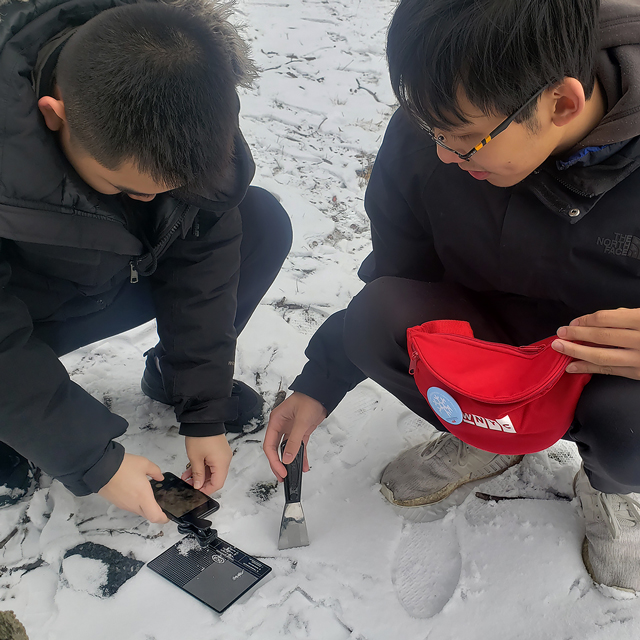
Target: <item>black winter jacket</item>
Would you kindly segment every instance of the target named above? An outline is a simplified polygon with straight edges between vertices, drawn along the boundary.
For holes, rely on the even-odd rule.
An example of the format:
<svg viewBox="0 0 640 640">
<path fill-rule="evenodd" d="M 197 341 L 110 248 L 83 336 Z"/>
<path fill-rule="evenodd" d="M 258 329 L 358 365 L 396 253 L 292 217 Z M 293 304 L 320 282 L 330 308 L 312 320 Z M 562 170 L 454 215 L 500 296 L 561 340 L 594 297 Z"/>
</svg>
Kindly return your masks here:
<svg viewBox="0 0 640 640">
<path fill-rule="evenodd" d="M 172 395 L 183 435 L 204 436 L 224 433 L 224 421 L 235 418 L 236 407 L 231 397 L 236 335 L 234 325 L 242 230 L 238 207 L 255 172 L 252 158 L 239 131 L 236 137 L 235 166 L 222 185 L 213 185 L 209 193 L 166 193 L 143 205 L 152 222 L 148 243 L 143 243 L 131 227 L 138 204 L 123 196 L 105 196 L 94 191 L 80 179 L 61 152 L 54 134 L 47 129 L 37 107 L 37 98 L 51 90 L 50 80 L 59 51 L 49 43 L 70 27 L 79 26 L 102 11 L 128 2 L 119 0 L 27 0 L 0 5 L 0 438 L 81 496 L 101 489 L 119 467 L 125 450 L 112 440 L 123 433 L 128 425 L 72 381 L 52 350 L 32 335 L 33 323 L 81 316 L 97 312 L 110 304 L 126 281 L 149 276 L 157 315 L 158 332 L 165 352 L 161 365 L 165 389 Z"/>
<path fill-rule="evenodd" d="M 607 113 L 599 125 L 564 158 L 550 158 L 519 184 L 503 189 L 473 178 L 454 164 L 443 164 L 437 157 L 435 143 L 409 121 L 402 109 L 397 111 L 389 124 L 367 188 L 364 206 L 371 221 L 373 250 L 360 270 L 361 278 L 367 282 L 384 275 L 433 282 L 445 279 L 480 292 L 496 291 L 559 302 L 580 315 L 604 309 L 640 307 L 640 171 L 640 10 L 640 4 L 634 0 L 603 0 L 600 17 L 601 51 L 597 60 L 597 76 L 607 100 Z M 320 401 L 330 412 L 364 376 L 347 358 L 343 343 L 344 310 L 331 316 L 314 335 L 306 352 L 309 362 L 290 387 Z"/>
</svg>

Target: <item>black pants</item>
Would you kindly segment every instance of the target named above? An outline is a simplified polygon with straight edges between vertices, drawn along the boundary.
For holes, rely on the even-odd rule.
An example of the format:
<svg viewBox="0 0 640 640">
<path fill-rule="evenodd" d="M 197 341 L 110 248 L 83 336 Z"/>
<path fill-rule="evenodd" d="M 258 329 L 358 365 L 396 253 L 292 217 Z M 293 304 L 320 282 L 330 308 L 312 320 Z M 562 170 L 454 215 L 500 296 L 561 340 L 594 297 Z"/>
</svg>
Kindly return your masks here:
<svg viewBox="0 0 640 640">
<path fill-rule="evenodd" d="M 411 410 L 441 430 L 445 429 L 419 391 L 412 376 L 408 372 L 410 360 L 407 350 L 406 329 L 432 320 L 445 319 L 465 320 L 470 323 L 477 338 L 520 346 L 554 335 L 557 329 L 581 314 L 559 303 L 494 292 L 480 294 L 450 283 L 430 283 L 387 277 L 370 282 L 353 300 L 347 309 L 344 338 L 348 356 L 360 370 L 394 395 Z M 593 487 L 607 493 L 623 493 L 640 492 L 640 382 L 616 376 L 594 375 L 581 394 L 573 422 L 565 438 L 576 442 Z"/>
<path fill-rule="evenodd" d="M 291 223 L 285 210 L 271 194 L 260 188 L 250 187 L 239 208 L 242 220 L 243 234 L 240 250 L 241 262 L 237 298 L 235 329 L 240 333 L 277 275 L 291 247 L 292 237 Z M 137 284 L 126 283 L 112 304 L 104 310 L 85 316 L 64 321 L 35 323 L 33 334 L 46 343 L 60 356 L 97 341 L 126 331 L 153 319 L 155 315 L 148 279 L 142 276 Z"/>
</svg>

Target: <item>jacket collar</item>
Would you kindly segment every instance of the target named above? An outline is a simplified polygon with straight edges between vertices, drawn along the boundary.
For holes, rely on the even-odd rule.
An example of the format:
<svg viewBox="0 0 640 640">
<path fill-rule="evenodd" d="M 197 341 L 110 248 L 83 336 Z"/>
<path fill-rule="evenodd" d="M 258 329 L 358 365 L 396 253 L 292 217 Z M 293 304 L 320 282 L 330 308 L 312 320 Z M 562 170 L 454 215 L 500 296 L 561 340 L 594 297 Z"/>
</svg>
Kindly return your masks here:
<svg viewBox="0 0 640 640">
<path fill-rule="evenodd" d="M 523 185 L 529 188 L 542 203 L 571 224 L 577 223 L 597 204 L 600 198 L 640 167 L 640 136 L 630 140 L 590 149 L 586 148 L 563 160 L 550 158 L 523 181 Z"/>
</svg>

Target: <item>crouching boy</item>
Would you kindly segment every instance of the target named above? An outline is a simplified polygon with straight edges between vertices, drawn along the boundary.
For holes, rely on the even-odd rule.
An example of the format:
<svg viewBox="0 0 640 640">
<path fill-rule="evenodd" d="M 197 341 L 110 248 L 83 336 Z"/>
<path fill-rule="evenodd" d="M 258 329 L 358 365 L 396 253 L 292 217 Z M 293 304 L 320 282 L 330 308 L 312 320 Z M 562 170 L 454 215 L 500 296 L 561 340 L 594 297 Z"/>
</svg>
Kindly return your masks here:
<svg viewBox="0 0 640 640">
<path fill-rule="evenodd" d="M 97 492 L 116 505 L 157 522 L 167 520 L 154 499 L 147 476 L 161 477 L 160 469 L 146 458 L 129 454 L 114 439 L 126 432 L 127 423 L 70 380 L 58 356 L 156 318 L 160 342 L 148 352 L 142 387 L 147 396 L 174 406 L 191 466 L 184 476 L 208 494 L 223 486 L 232 456 L 224 430 L 237 429 L 261 411 L 262 399 L 253 389 L 233 380 L 236 339 L 276 275 L 291 245 L 289 218 L 273 196 L 250 185 L 255 167 L 238 126 L 238 86 L 249 83 L 254 73 L 245 45 L 227 19 L 227 10 L 207 1 L 163 2 L 56 0 L 3 2 L 0 28 L 1 137 L 0 146 L 0 484 L 5 484 L 4 499 L 17 499 L 26 486 L 30 461 L 80 495 Z"/>
<path fill-rule="evenodd" d="M 640 427 L 640 175 L 640 77 L 640 5 L 625 0 L 539 0 L 531 3 L 514 0 L 401 0 L 389 29 L 387 53 L 392 85 L 401 106 L 391 120 L 373 170 L 365 201 L 372 228 L 373 251 L 359 272 L 367 284 L 346 310 L 331 316 L 313 337 L 306 352 L 310 361 L 291 386 L 294 392 L 272 415 L 264 447 L 274 473 L 281 479 L 287 472 L 276 456 L 280 436 L 288 435 L 285 463 L 348 391 L 368 376 L 417 413 L 442 431 L 446 428 L 414 384 L 407 347 L 406 329 L 433 320 L 466 320 L 480 339 L 523 346 L 557 334 L 552 348 L 576 359 L 566 367 L 568 374 L 593 373 L 580 396 L 566 438 L 576 441 L 583 464 L 574 481 L 587 531 L 582 556 L 595 581 L 624 589 L 640 590 Z M 446 432 L 436 439 L 404 452 L 383 471 L 381 492 L 396 505 L 415 506 L 438 502 L 464 483 L 500 474 L 522 459 L 523 450 L 501 455 L 472 446 Z"/>
</svg>

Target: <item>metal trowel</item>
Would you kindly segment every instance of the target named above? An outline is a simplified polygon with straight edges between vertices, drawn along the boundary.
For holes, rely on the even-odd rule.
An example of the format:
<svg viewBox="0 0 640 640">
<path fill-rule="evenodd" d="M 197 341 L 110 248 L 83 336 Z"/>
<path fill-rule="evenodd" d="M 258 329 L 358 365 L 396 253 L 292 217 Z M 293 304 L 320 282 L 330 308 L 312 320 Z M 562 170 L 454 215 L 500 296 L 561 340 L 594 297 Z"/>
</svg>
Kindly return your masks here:
<svg viewBox="0 0 640 640">
<path fill-rule="evenodd" d="M 281 525 L 278 547 L 281 550 L 309 545 L 309 540 L 305 518 L 301 503 L 301 492 L 304 446 L 302 442 L 298 452 L 292 463 L 284 465 L 287 469 L 287 475 L 284 480 L 285 504 Z M 281 457 L 286 445 L 286 441 L 281 444 Z"/>
</svg>

